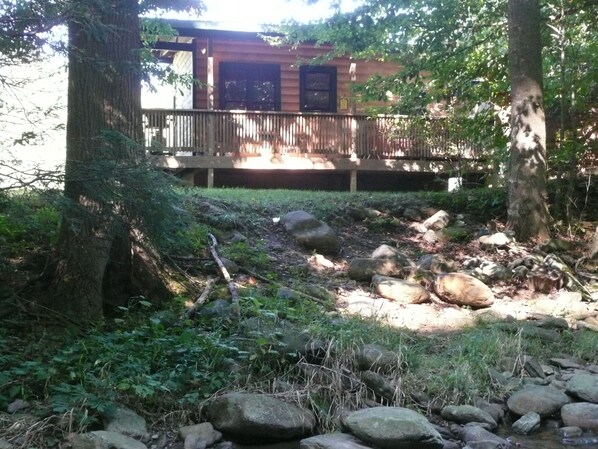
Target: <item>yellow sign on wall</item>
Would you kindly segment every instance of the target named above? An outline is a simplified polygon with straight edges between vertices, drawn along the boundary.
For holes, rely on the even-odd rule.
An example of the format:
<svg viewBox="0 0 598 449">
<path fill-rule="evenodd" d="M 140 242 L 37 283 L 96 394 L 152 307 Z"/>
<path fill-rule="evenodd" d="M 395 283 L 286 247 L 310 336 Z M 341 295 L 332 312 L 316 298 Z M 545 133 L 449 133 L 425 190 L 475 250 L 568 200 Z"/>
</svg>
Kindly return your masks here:
<svg viewBox="0 0 598 449">
<path fill-rule="evenodd" d="M 339 101 L 339 110 L 348 110 L 349 108 L 349 99 L 346 97 L 341 97 Z"/>
</svg>

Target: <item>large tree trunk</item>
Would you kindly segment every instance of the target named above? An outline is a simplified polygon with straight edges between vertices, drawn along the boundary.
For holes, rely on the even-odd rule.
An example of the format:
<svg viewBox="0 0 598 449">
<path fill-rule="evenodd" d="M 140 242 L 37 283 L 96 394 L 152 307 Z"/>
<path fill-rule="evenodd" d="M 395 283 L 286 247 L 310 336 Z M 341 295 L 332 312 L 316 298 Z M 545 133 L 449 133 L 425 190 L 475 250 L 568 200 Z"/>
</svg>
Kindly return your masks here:
<svg viewBox="0 0 598 449">
<path fill-rule="evenodd" d="M 65 196 L 73 203 L 65 210 L 58 247 L 59 257 L 56 280 L 55 308 L 82 321 L 94 321 L 102 317 L 103 281 L 115 235 L 118 231 L 126 235 L 126 224 L 118 218 L 116 201 L 108 195 L 110 183 L 118 182 L 105 172 L 105 161 L 134 164 L 139 160 L 142 136 L 140 89 L 140 36 L 137 0 L 75 0 L 73 5 L 77 17 L 69 22 L 69 71 L 67 137 L 67 157 L 65 177 Z"/>
<path fill-rule="evenodd" d="M 546 129 L 543 105 L 540 12 L 538 0 L 508 0 L 509 69 L 511 82 L 511 127 L 508 222 L 508 226 L 519 240 L 542 239 L 549 237 L 549 214 L 547 206 L 546 183 Z"/>
</svg>

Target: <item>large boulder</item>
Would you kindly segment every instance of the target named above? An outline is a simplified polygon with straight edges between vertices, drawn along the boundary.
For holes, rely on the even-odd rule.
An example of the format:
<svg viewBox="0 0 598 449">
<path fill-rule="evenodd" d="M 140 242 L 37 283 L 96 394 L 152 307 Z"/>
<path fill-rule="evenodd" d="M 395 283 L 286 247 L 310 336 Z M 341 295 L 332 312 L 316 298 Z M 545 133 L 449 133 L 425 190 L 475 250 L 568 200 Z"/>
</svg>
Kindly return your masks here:
<svg viewBox="0 0 598 449">
<path fill-rule="evenodd" d="M 563 406 L 571 402 L 571 398 L 561 391 L 549 386 L 544 386 L 533 385 L 524 388 L 514 393 L 507 401 L 507 406 L 509 410 L 517 415 L 522 416 L 530 412 L 535 412 L 543 418 L 546 418 L 560 410 Z"/>
<path fill-rule="evenodd" d="M 594 403 L 598 403 L 598 375 L 580 373 L 572 376 L 566 384 L 566 392 L 581 399 L 582 401 Z"/>
<path fill-rule="evenodd" d="M 567 426 L 574 426 L 589 430 L 598 431 L 598 404 L 583 402 L 578 403 L 573 403 L 564 405 L 561 410 L 561 417 L 566 427 Z"/>
<path fill-rule="evenodd" d="M 462 273 L 448 273 L 437 277 L 434 283 L 434 289 L 437 295 L 444 301 L 454 304 L 468 306 L 475 308 L 490 307 L 494 302 L 494 296 L 490 288 L 481 281 L 469 275 Z"/>
<path fill-rule="evenodd" d="M 358 258 L 351 260 L 349 265 L 347 274 L 349 278 L 359 281 L 370 281 L 374 275 L 378 274 L 388 276 L 399 276 L 402 272 L 404 266 L 395 259 L 385 258 Z"/>
<path fill-rule="evenodd" d="M 340 242 L 335 232 L 326 224 L 318 220 L 310 214 L 304 211 L 291 211 L 281 218 L 281 222 L 284 226 L 286 231 L 293 236 L 298 244 L 309 250 L 314 250 L 322 254 L 333 255 L 339 254 L 340 246 Z"/>
<path fill-rule="evenodd" d="M 295 405 L 261 394 L 239 393 L 231 393 L 216 398 L 208 403 L 206 413 L 210 421 L 215 428 L 229 437 L 244 442 L 257 441 L 262 442 L 285 441 L 307 436 L 313 432 L 316 420 L 314 415 L 310 411 L 302 409 Z"/>
<path fill-rule="evenodd" d="M 374 275 L 372 278 L 372 283 L 377 294 L 385 298 L 394 300 L 399 303 L 408 304 L 420 304 L 430 300 L 430 294 L 424 287 L 419 284 L 396 278 L 378 275 Z"/>
<path fill-rule="evenodd" d="M 443 440 L 441 436 L 431 423 L 422 415 L 412 410 L 399 407 L 377 407 L 355 411 L 343 419 L 343 423 L 347 429 L 365 443 L 374 445 L 383 449 L 441 449 L 443 445 Z"/>
</svg>

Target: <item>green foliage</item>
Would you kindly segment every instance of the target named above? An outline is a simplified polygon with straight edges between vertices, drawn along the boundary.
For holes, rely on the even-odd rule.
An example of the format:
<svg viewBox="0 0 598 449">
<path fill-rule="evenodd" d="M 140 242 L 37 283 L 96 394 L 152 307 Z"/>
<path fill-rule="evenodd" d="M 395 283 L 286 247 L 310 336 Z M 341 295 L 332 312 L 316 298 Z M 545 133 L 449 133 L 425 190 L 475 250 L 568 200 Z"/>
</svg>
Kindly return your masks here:
<svg viewBox="0 0 598 449">
<path fill-rule="evenodd" d="M 50 191 L 46 195 L 40 194 L 14 193 L 10 196 L 0 197 L 0 251 L 0 255 L 23 253 L 41 246 L 55 243 L 57 238 L 60 215 L 57 205 L 58 198 L 53 196 Z"/>
</svg>

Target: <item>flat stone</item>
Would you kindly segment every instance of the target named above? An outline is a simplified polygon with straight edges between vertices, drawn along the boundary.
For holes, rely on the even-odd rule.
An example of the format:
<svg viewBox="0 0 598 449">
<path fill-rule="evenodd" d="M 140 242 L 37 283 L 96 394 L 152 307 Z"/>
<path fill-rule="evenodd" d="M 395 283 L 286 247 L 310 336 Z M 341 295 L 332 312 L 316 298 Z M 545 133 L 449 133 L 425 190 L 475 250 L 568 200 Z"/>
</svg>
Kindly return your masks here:
<svg viewBox="0 0 598 449">
<path fill-rule="evenodd" d="M 395 276 L 401 275 L 404 266 L 396 259 L 392 258 L 357 258 L 350 261 L 347 273 L 349 278 L 359 281 L 370 281 L 374 275 Z"/>
<path fill-rule="evenodd" d="M 94 431 L 89 433 L 79 434 L 74 434 L 68 439 L 72 449 L 147 449 L 147 446 L 134 438 L 129 437 L 117 432 L 107 431 Z"/>
<path fill-rule="evenodd" d="M 370 449 L 370 446 L 368 446 L 352 435 L 340 433 L 336 433 L 334 434 L 328 434 L 315 436 L 301 440 L 299 447 L 301 449 Z"/>
<path fill-rule="evenodd" d="M 527 435 L 532 432 L 536 430 L 540 427 L 541 422 L 541 418 L 539 414 L 535 412 L 528 412 L 519 419 L 512 424 L 512 429 L 516 434 L 523 435 Z"/>
<path fill-rule="evenodd" d="M 116 432 L 130 437 L 136 439 L 145 440 L 143 441 L 149 440 L 150 436 L 148 432 L 145 420 L 138 414 L 124 406 L 119 405 L 103 416 L 104 426 L 104 430 L 111 432 Z"/>
<path fill-rule="evenodd" d="M 469 447 L 479 449 L 500 449 L 509 447 L 510 445 L 508 441 L 496 435 L 476 424 L 464 425 L 460 430 L 460 437 Z"/>
<path fill-rule="evenodd" d="M 583 368 L 583 366 L 573 360 L 565 358 L 552 358 L 548 360 L 550 361 L 549 362 L 554 365 L 564 369 L 578 369 Z"/>
<path fill-rule="evenodd" d="M 356 353 L 355 357 L 357 364 L 361 370 L 368 370 L 378 372 L 387 373 L 396 370 L 400 367 L 400 358 L 398 354 L 379 345 L 375 344 L 368 344 L 360 348 Z"/>
<path fill-rule="evenodd" d="M 489 424 L 493 429 L 497 427 L 497 422 L 490 414 L 477 407 L 469 405 L 448 405 L 442 409 L 441 414 L 442 418 L 460 424 L 467 424 L 472 422 Z"/>
<path fill-rule="evenodd" d="M 566 404 L 570 403 L 571 399 L 564 393 L 550 386 L 541 386 L 533 385 L 524 388 L 514 393 L 507 401 L 507 405 L 510 411 L 518 415 L 522 416 L 530 412 L 536 412 L 542 417 L 547 417 L 558 411 Z"/>
<path fill-rule="evenodd" d="M 440 434 L 424 416 L 412 410 L 399 407 L 376 407 L 356 411 L 348 415 L 343 421 L 344 425 L 356 436 L 367 444 L 375 445 L 383 449 L 441 449 L 443 445 L 443 440 Z"/>
<path fill-rule="evenodd" d="M 412 282 L 387 276 L 375 275 L 372 278 L 372 283 L 377 294 L 388 299 L 390 299 L 403 304 L 421 304 L 430 300 L 430 294 L 422 285 Z"/>
<path fill-rule="evenodd" d="M 598 403 L 598 375 L 594 375 L 589 373 L 587 374 L 577 374 L 573 375 L 566 385 L 566 392 L 580 399 L 585 402 Z"/>
<path fill-rule="evenodd" d="M 579 427 L 583 429 L 597 431 L 598 429 L 598 404 L 583 402 L 573 403 L 564 405 L 561 410 L 561 417 L 565 425 L 565 426 Z"/>
<path fill-rule="evenodd" d="M 310 411 L 301 409 L 297 406 L 263 394 L 237 393 L 231 393 L 216 398 L 208 403 L 206 407 L 206 413 L 212 424 L 217 430 L 234 438 L 238 438 L 248 443 L 252 440 L 263 442 L 269 442 L 290 440 L 310 434 L 315 426 L 315 416 Z"/>
</svg>

